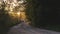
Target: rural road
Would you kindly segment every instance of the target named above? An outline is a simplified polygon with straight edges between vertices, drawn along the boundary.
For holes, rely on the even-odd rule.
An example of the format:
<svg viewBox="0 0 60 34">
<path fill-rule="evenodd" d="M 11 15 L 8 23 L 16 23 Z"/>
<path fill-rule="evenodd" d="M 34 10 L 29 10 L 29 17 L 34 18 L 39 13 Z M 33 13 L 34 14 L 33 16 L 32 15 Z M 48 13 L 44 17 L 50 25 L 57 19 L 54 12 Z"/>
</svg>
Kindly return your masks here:
<svg viewBox="0 0 60 34">
<path fill-rule="evenodd" d="M 12 29 L 11 27 L 7 34 L 60 34 L 60 32 L 51 31 L 42 29 L 36 28 L 34 28 L 24 23 L 23 23 L 16 25 L 17 26 L 13 26 Z"/>
</svg>

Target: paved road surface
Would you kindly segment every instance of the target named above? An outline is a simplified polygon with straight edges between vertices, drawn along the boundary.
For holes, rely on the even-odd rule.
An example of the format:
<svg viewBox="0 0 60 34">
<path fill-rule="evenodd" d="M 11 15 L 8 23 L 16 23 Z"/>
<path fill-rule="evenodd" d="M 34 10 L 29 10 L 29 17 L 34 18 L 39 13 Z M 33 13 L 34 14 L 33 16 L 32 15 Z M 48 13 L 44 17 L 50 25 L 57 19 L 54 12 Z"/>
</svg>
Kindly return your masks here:
<svg viewBox="0 0 60 34">
<path fill-rule="evenodd" d="M 36 28 L 34 28 L 24 23 L 20 23 L 22 24 L 19 24 L 15 26 L 14 26 L 9 30 L 8 34 L 60 34 L 60 32 L 56 32 L 47 30 Z"/>
</svg>

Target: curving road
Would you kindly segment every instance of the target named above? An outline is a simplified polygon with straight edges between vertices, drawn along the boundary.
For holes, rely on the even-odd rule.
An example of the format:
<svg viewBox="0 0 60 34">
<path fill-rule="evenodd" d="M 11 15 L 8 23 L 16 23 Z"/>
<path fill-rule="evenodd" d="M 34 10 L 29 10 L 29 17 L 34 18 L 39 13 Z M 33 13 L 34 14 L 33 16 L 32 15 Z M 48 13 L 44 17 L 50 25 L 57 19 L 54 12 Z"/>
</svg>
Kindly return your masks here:
<svg viewBox="0 0 60 34">
<path fill-rule="evenodd" d="M 47 30 L 36 28 L 34 28 L 30 26 L 27 24 L 25 24 L 24 22 L 22 23 L 12 27 L 7 34 L 60 34 L 60 32 L 56 32 Z"/>
</svg>

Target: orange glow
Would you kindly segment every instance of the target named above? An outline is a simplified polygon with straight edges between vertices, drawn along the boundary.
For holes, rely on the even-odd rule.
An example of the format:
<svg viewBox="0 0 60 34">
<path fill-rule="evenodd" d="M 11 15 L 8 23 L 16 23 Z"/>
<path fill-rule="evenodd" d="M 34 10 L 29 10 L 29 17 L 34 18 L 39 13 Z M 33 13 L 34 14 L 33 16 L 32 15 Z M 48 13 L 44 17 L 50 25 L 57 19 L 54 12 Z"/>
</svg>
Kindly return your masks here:
<svg viewBox="0 0 60 34">
<path fill-rule="evenodd" d="M 26 9 L 25 4 L 22 3 L 26 2 L 26 0 L 20 0 L 19 2 L 18 0 L 3 0 L 3 2 L 0 1 L 0 5 L 1 5 L 1 3 L 3 4 L 3 2 L 5 3 L 5 8 L 4 8 L 6 11 L 10 16 L 13 16 L 13 18 L 20 18 L 21 20 L 26 20 L 25 8 Z M 0 6 L 0 7 L 2 7 L 2 6 Z M 17 17 L 17 16 L 19 16 Z M 1 9 L 1 8 L 0 9 Z"/>
<path fill-rule="evenodd" d="M 17 12 L 17 15 L 20 16 L 20 12 Z"/>
<path fill-rule="evenodd" d="M 21 12 L 20 16 L 21 20 L 25 20 L 26 19 L 26 15 L 25 12 Z"/>
</svg>

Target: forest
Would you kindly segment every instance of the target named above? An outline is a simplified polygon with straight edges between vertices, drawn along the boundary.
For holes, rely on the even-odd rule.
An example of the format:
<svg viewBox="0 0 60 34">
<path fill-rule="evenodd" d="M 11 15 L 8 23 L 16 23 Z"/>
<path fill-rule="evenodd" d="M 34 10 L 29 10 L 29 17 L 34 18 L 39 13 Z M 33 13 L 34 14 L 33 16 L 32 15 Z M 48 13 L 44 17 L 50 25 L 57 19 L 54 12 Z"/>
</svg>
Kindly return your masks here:
<svg viewBox="0 0 60 34">
<path fill-rule="evenodd" d="M 58 1 L 54 0 L 26 0 L 27 2 L 26 9 L 27 7 L 26 11 L 27 19 L 28 17 L 29 21 L 31 21 L 30 25 L 36 27 L 49 30 L 58 31 L 60 32 L 60 8 L 59 1 L 57 0 Z M 17 22 L 17 18 L 13 19 L 7 14 L 6 13 L 4 9 L 5 5 L 5 4 L 1 6 L 4 8 L 0 9 L 0 30 L 1 34 L 2 32 L 6 32 L 9 28 L 17 24 L 19 24 L 19 22 Z M 1 8 L 1 7 L 0 6 L 0 8 Z M 2 30 L 3 30 L 4 31 L 2 31 Z"/>
</svg>

